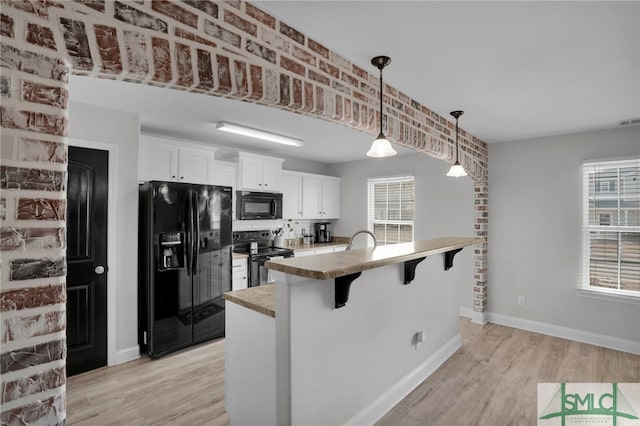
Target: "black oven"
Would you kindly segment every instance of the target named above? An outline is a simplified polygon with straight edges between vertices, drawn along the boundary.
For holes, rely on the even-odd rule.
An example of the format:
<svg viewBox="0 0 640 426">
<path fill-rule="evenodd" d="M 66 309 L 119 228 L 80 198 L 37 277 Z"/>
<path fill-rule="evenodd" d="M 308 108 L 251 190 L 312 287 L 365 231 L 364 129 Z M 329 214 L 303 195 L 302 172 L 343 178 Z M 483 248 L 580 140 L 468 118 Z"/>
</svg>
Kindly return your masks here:
<svg viewBox="0 0 640 426">
<path fill-rule="evenodd" d="M 273 283 L 274 281 L 269 270 L 263 266 L 269 259 L 275 259 L 292 257 L 295 253 L 291 249 L 276 247 L 272 247 L 271 234 L 270 230 L 261 230 L 257 231 L 237 231 L 232 233 L 233 247 L 233 251 L 239 253 L 247 254 L 249 262 L 249 287 L 253 287 Z"/>
<path fill-rule="evenodd" d="M 237 219 L 242 220 L 282 219 L 282 193 L 257 192 L 237 191 Z"/>
</svg>

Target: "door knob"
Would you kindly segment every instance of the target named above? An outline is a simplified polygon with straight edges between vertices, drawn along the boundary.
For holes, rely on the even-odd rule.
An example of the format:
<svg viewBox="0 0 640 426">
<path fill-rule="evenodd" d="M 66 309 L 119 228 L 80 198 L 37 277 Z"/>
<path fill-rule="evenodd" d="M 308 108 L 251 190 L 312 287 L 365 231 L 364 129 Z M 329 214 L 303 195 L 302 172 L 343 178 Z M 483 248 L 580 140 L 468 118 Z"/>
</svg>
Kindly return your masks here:
<svg viewBox="0 0 640 426">
<path fill-rule="evenodd" d="M 96 266 L 94 270 L 96 274 L 100 275 L 104 273 L 105 271 L 105 270 L 104 266 L 103 266 L 99 265 L 101 266 Z"/>
</svg>

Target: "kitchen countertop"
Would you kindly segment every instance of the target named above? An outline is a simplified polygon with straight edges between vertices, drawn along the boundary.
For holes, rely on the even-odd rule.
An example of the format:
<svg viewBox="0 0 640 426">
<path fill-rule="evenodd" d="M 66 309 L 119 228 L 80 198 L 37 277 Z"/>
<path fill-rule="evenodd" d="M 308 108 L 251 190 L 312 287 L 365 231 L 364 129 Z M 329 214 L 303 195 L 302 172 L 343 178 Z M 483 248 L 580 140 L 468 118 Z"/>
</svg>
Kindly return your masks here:
<svg viewBox="0 0 640 426">
<path fill-rule="evenodd" d="M 357 249 L 348 251 L 316 255 L 306 257 L 271 260 L 265 263 L 265 267 L 277 271 L 312 279 L 322 280 L 334 278 L 392 264 L 398 263 L 465 247 L 483 242 L 483 238 L 455 237 L 445 237 L 434 239 L 382 246 L 374 248 Z"/>
<path fill-rule="evenodd" d="M 304 277 L 321 280 L 333 278 L 375 268 L 461 248 L 484 242 L 482 238 L 448 237 L 378 247 L 315 255 L 306 257 L 281 259 L 268 261 L 265 265 L 270 269 Z M 268 316 L 275 318 L 275 284 L 269 284 L 260 286 L 223 293 L 224 299 Z M 314 244 L 302 247 L 308 249 L 339 245 L 344 243 L 334 242 L 327 244 Z"/>
<path fill-rule="evenodd" d="M 232 252 L 232 259 L 248 259 L 248 255 L 247 254 Z"/>
<path fill-rule="evenodd" d="M 223 299 L 237 304 L 253 310 L 259 313 L 275 318 L 275 284 L 267 284 L 255 287 L 223 293 Z"/>
<path fill-rule="evenodd" d="M 285 245 L 284 249 L 285 248 L 289 248 L 295 251 L 304 251 L 328 247 L 345 246 L 349 244 L 350 238 L 346 237 L 334 237 L 331 243 L 314 243 L 305 245 L 301 243 L 297 243 L 293 245 Z"/>
</svg>

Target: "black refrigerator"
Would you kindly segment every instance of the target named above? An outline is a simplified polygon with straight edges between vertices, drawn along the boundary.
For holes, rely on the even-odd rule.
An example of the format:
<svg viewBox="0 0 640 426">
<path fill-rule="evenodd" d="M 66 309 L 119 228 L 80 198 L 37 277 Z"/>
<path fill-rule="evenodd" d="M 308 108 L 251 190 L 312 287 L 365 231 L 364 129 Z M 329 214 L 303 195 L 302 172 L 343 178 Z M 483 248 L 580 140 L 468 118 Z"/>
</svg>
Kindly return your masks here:
<svg viewBox="0 0 640 426">
<path fill-rule="evenodd" d="M 139 342 L 142 354 L 146 352 L 154 359 L 176 350 L 211 339 L 224 336 L 225 319 L 223 292 L 231 290 L 232 224 L 232 187 L 152 181 L 139 185 Z"/>
</svg>

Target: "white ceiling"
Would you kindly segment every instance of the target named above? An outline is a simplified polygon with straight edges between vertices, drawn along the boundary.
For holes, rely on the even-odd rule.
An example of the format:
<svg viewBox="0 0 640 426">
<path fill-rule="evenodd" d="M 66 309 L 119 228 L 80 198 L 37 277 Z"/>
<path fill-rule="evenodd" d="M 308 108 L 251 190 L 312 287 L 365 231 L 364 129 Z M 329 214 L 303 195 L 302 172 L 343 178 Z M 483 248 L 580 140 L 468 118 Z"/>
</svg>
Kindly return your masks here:
<svg viewBox="0 0 640 426">
<path fill-rule="evenodd" d="M 376 55 L 389 55 L 393 61 L 384 71 L 384 80 L 443 116 L 456 109 L 465 110 L 459 125 L 488 142 L 501 142 L 613 127 L 621 120 L 640 117 L 640 2 L 589 1 L 585 2 L 383 1 L 267 1 L 254 3 L 290 25 L 372 73 L 378 73 L 369 60 Z M 241 102 L 146 86 L 73 76 L 70 85 L 70 99 L 138 113 L 145 130 L 223 145 L 232 145 L 254 150 L 331 163 L 363 158 L 373 137 L 352 129 L 295 114 Z M 243 138 L 214 132 L 212 123 L 219 120 L 230 121 L 305 139 L 307 144 L 300 148 L 275 148 L 268 151 Z"/>
</svg>

